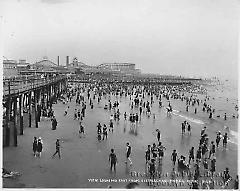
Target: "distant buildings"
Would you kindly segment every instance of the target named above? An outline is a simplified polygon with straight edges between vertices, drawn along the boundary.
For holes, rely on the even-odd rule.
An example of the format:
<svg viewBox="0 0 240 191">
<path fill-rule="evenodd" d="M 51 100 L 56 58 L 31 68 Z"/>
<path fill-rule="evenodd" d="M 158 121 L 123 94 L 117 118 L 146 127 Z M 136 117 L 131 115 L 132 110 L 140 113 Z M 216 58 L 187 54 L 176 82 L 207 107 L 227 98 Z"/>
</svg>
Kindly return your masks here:
<svg viewBox="0 0 240 191">
<path fill-rule="evenodd" d="M 58 66 L 58 65 L 51 61 L 46 57 L 43 57 L 43 59 L 39 61 L 34 64 L 31 65 L 31 69 L 42 70 L 46 70 L 55 71 L 55 70 Z"/>
<path fill-rule="evenodd" d="M 110 73 L 129 74 L 139 74 L 140 72 L 140 70 L 139 69 L 135 69 L 135 64 L 131 63 L 104 63 L 97 66 L 91 66 L 79 61 L 78 61 L 77 57 L 74 57 L 72 61 L 72 63 L 68 63 L 69 59 L 68 55 L 66 59 L 66 64 L 67 68 L 72 72 L 70 73 L 76 73 L 83 72 L 87 74 L 94 73 Z"/>
<path fill-rule="evenodd" d="M 3 60 L 3 77 L 6 78 L 10 78 L 14 77 L 18 75 L 17 62 L 16 60 Z"/>
<path fill-rule="evenodd" d="M 135 64 L 131 63 L 103 63 L 96 67 L 104 70 L 109 70 L 114 72 L 118 72 L 124 74 L 140 74 L 140 69 L 136 69 L 135 66 Z"/>
<path fill-rule="evenodd" d="M 74 57 L 72 61 L 73 62 L 69 64 L 68 67 L 69 68 L 79 68 L 83 69 L 87 68 L 91 68 L 93 67 L 85 64 L 85 63 L 78 61 L 77 57 Z"/>
<path fill-rule="evenodd" d="M 81 73 L 90 74 L 97 73 L 108 74 L 133 75 L 139 74 L 141 73 L 140 69 L 135 69 L 135 64 L 131 63 L 104 63 L 97 66 L 91 66 L 79 61 L 75 56 L 70 64 L 70 57 L 66 55 L 66 65 L 64 66 L 60 65 L 60 58 L 58 55 L 57 59 L 57 63 L 54 63 L 54 62 L 50 60 L 45 56 L 43 59 L 33 64 L 28 63 L 26 60 L 22 59 L 18 62 L 15 60 L 4 60 L 3 63 L 3 72 L 4 78 L 10 78 L 14 77 L 18 75 L 43 74 L 49 74 L 60 73 L 60 74 L 64 73 L 64 74 L 68 73 L 81 74 Z"/>
<path fill-rule="evenodd" d="M 114 71 L 122 71 L 135 70 L 135 64 L 129 63 L 102 63 L 104 64 L 100 64 L 98 67 L 98 68 L 107 69 Z"/>
<path fill-rule="evenodd" d="M 18 73 L 19 74 L 23 71 L 29 70 L 30 68 L 30 62 L 29 64 L 26 60 L 22 59 L 18 61 L 20 62 L 17 63 L 17 67 Z"/>
<path fill-rule="evenodd" d="M 43 57 L 43 59 L 31 65 L 30 64 L 30 68 L 27 72 L 26 70 L 27 74 L 28 72 L 44 74 L 48 74 L 61 73 L 59 74 L 64 73 L 68 73 L 68 69 L 66 67 L 62 66 L 59 65 L 50 60 L 46 57 Z"/>
</svg>

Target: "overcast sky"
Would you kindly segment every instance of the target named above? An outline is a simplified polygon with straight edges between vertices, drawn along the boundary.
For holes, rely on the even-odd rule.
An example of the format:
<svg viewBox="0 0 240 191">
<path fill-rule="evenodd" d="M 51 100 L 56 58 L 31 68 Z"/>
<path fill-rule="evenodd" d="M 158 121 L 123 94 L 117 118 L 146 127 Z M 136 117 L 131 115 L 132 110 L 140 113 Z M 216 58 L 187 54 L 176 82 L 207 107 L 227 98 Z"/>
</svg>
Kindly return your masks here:
<svg viewBox="0 0 240 191">
<path fill-rule="evenodd" d="M 234 0 L 2 0 L 3 25 L 4 41 L 3 54 L 9 59 L 26 59 L 30 62 L 39 61 L 45 55 L 55 63 L 59 54 L 62 66 L 65 64 L 67 54 L 71 59 L 76 56 L 81 61 L 90 65 L 97 65 L 106 62 L 128 62 L 133 63 L 144 72 L 149 73 L 206 76 L 222 75 L 233 78 L 237 78 L 238 56 L 238 16 L 239 0 Z"/>
</svg>

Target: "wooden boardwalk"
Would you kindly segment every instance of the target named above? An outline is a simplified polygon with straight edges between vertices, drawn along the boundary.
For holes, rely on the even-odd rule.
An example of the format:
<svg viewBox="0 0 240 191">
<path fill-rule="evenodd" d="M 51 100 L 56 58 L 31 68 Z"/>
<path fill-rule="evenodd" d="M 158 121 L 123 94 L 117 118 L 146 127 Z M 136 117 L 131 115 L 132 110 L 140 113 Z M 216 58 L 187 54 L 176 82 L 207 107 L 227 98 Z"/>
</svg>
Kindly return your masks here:
<svg viewBox="0 0 240 191">
<path fill-rule="evenodd" d="M 22 80 L 17 79 L 7 80 L 3 80 L 3 98 L 8 97 L 6 96 L 11 96 L 29 91 L 29 90 L 33 90 L 41 87 L 46 86 L 67 78 L 66 76 L 56 76 L 58 77 L 48 78 L 39 78 L 39 77 L 32 79 L 20 79 Z"/>
</svg>

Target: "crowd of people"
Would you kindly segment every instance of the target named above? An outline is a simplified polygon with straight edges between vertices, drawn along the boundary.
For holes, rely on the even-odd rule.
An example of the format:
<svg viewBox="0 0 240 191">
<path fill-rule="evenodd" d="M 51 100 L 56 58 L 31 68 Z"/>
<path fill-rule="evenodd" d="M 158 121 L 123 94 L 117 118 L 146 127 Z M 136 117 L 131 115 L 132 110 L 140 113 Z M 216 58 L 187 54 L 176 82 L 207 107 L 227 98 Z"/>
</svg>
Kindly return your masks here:
<svg viewBox="0 0 240 191">
<path fill-rule="evenodd" d="M 100 82 L 96 83 L 82 84 L 69 88 L 64 97 L 66 107 L 63 116 L 69 116 L 69 103 L 75 100 L 75 106 L 73 116 L 73 120 L 79 121 L 79 130 L 78 132 L 80 137 L 86 136 L 85 128 L 83 124 L 84 119 L 87 114 L 86 111 L 89 103 L 89 109 L 94 109 L 94 104 L 98 104 L 107 100 L 107 104 L 104 104 L 104 110 L 108 110 L 112 112 L 108 123 L 100 121 L 96 124 L 97 130 L 96 136 L 98 141 L 107 141 L 110 132 L 114 134 L 115 122 L 122 120 L 130 124 L 130 130 L 134 129 L 138 126 L 139 122 L 144 116 L 156 118 L 156 114 L 152 112 L 153 105 L 157 103 L 159 108 L 165 108 L 168 116 L 172 114 L 174 106 L 171 100 L 177 100 L 186 103 L 186 112 L 190 112 L 191 107 L 194 115 L 199 112 L 198 107 L 202 107 L 202 112 L 207 114 L 209 119 L 219 116 L 213 106 L 208 103 L 209 97 L 201 86 L 197 85 L 179 85 L 175 86 L 169 85 L 138 85 L 120 84 L 114 83 L 104 84 Z M 221 135 L 221 132 L 217 132 L 216 140 L 209 140 L 208 130 L 205 125 L 200 134 L 199 141 L 199 145 L 190 147 L 188 158 L 174 149 L 172 150 L 171 159 L 173 167 L 173 171 L 177 170 L 183 174 L 183 172 L 191 172 L 189 178 L 196 181 L 192 184 L 191 188 L 200 188 L 196 180 L 200 180 L 203 174 L 209 171 L 211 172 L 210 180 L 213 182 L 217 162 L 216 151 L 219 147 L 220 140 L 223 139 L 223 148 L 227 149 L 227 143 L 229 138 L 227 133 Z M 147 173 L 151 179 L 158 178 L 156 174 L 157 170 L 157 166 L 162 165 L 165 151 L 171 149 L 164 146 L 160 129 L 156 129 L 157 140 L 153 141 L 152 145 L 148 144 L 145 153 L 145 161 Z M 42 147 L 41 138 L 34 137 L 33 146 L 34 156 L 41 157 Z M 116 164 L 119 162 L 114 148 L 112 148 L 109 155 L 110 170 L 116 172 Z M 191 136 L 192 127 L 190 121 L 184 120 L 181 125 L 181 134 Z M 131 153 L 134 151 L 129 141 L 126 144 L 126 159 L 125 163 L 131 166 L 135 163 L 131 160 Z M 129 98 L 129 113 L 126 111 L 120 111 L 120 103 L 116 97 L 123 98 L 121 97 Z M 57 122 L 52 110 L 43 109 L 43 116 L 51 117 L 52 123 L 52 129 L 55 130 L 57 126 Z M 229 169 L 227 166 L 224 172 L 223 179 L 225 186 L 235 178 L 230 176 Z M 56 145 L 56 151 L 53 156 L 53 158 L 57 153 L 60 159 L 60 142 L 57 138 Z M 196 93 L 205 93 L 205 97 L 202 99 L 198 98 Z M 214 184 L 208 183 L 204 188 L 214 188 Z M 168 103 L 165 107 L 163 103 L 163 99 Z M 227 115 L 225 112 L 224 120 L 227 120 Z M 239 179 L 237 177 L 235 181 Z"/>
</svg>

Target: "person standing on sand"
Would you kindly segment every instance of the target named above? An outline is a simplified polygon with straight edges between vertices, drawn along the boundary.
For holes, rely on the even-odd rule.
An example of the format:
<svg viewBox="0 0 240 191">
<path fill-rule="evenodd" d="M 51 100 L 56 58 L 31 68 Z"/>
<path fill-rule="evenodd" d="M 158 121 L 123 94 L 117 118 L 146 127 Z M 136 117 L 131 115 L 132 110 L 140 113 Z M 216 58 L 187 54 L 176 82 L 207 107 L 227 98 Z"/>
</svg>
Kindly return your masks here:
<svg viewBox="0 0 240 191">
<path fill-rule="evenodd" d="M 58 155 L 60 160 L 61 156 L 60 155 L 60 143 L 59 139 L 57 139 L 56 144 L 56 152 L 53 154 L 52 159 L 57 153 Z"/>
<path fill-rule="evenodd" d="M 192 159 L 194 163 L 194 147 L 192 147 L 189 152 L 189 165 L 191 161 Z"/>
<path fill-rule="evenodd" d="M 212 161 L 211 159 L 211 165 L 209 166 L 211 166 L 210 170 L 212 177 L 213 177 L 216 170 L 216 157 L 213 157 Z"/>
<path fill-rule="evenodd" d="M 188 122 L 187 124 L 187 130 L 189 135 L 191 135 L 191 126 Z"/>
<path fill-rule="evenodd" d="M 217 132 L 216 143 L 217 148 L 218 148 L 221 138 L 221 133 L 219 132 Z"/>
<path fill-rule="evenodd" d="M 148 145 L 148 149 L 146 150 L 145 155 L 146 164 L 148 164 L 150 162 L 151 154 L 151 145 Z"/>
<path fill-rule="evenodd" d="M 126 158 L 127 160 L 125 161 L 126 165 L 128 160 L 130 162 L 130 167 L 132 164 L 132 162 L 130 157 L 131 151 L 131 147 L 129 142 L 127 142 L 126 145 L 127 146 L 126 151 Z"/>
<path fill-rule="evenodd" d="M 77 109 L 75 107 L 74 116 L 74 120 L 78 119 L 77 118 Z"/>
<path fill-rule="evenodd" d="M 39 137 L 37 145 L 37 151 L 38 155 L 37 153 L 38 157 L 41 157 L 41 153 L 43 148 L 43 146 L 42 142 L 41 137 Z"/>
<path fill-rule="evenodd" d="M 212 119 L 213 114 L 211 110 L 210 112 L 209 117 L 209 119 Z"/>
<path fill-rule="evenodd" d="M 186 133 L 185 132 L 185 123 L 183 121 L 182 126 L 182 134 Z"/>
<path fill-rule="evenodd" d="M 38 142 L 37 137 L 34 137 L 33 146 L 33 154 L 35 158 L 36 156 L 37 148 Z"/>
<path fill-rule="evenodd" d="M 57 125 L 57 121 L 55 117 L 56 116 L 53 116 L 52 121 L 52 130 L 56 130 Z"/>
<path fill-rule="evenodd" d="M 149 163 L 149 169 L 150 179 L 154 180 L 153 181 L 153 185 L 154 183 L 155 172 L 156 170 L 155 159 L 152 158 L 150 162 Z"/>
<path fill-rule="evenodd" d="M 157 131 L 157 138 L 158 142 L 160 142 L 161 134 L 160 130 L 159 129 L 155 130 Z"/>
<path fill-rule="evenodd" d="M 114 121 L 110 120 L 110 125 L 109 132 L 111 130 L 113 133 L 113 122 Z"/>
<path fill-rule="evenodd" d="M 110 169 L 112 173 L 112 168 L 114 168 L 114 172 L 116 173 L 116 169 L 117 157 L 114 151 L 114 149 L 111 149 L 111 152 L 109 156 L 110 168 Z"/>
<path fill-rule="evenodd" d="M 105 138 L 105 136 L 107 140 L 108 131 L 107 133 L 107 127 L 105 123 L 103 126 L 103 135 L 102 140 L 106 139 Z"/>
<path fill-rule="evenodd" d="M 80 120 L 79 127 L 79 133 L 80 139 L 82 134 L 85 135 L 85 133 L 84 126 L 83 126 L 81 121 Z"/>
<path fill-rule="evenodd" d="M 174 149 L 172 154 L 171 157 L 172 162 L 173 160 L 173 162 L 174 167 L 177 159 L 177 153 L 175 149 Z"/>
<path fill-rule="evenodd" d="M 225 135 L 223 137 L 223 147 L 226 148 L 227 147 L 227 143 L 228 135 L 226 132 Z"/>
<path fill-rule="evenodd" d="M 159 160 L 161 160 L 163 158 L 164 154 L 164 150 L 166 150 L 166 147 L 163 146 L 161 142 L 159 142 L 158 149 Z"/>
<path fill-rule="evenodd" d="M 210 159 L 211 155 L 215 156 L 216 148 L 215 143 L 214 145 L 214 141 L 211 141 L 211 143 L 209 151 L 209 155 L 208 159 Z"/>
<path fill-rule="evenodd" d="M 206 125 L 201 131 L 201 136 L 205 134 L 206 129 Z"/>
<path fill-rule="evenodd" d="M 224 120 L 227 120 L 227 117 L 225 112 L 224 116 Z"/>
<path fill-rule="evenodd" d="M 124 119 L 126 122 L 127 116 L 126 111 L 124 114 Z"/>
</svg>

